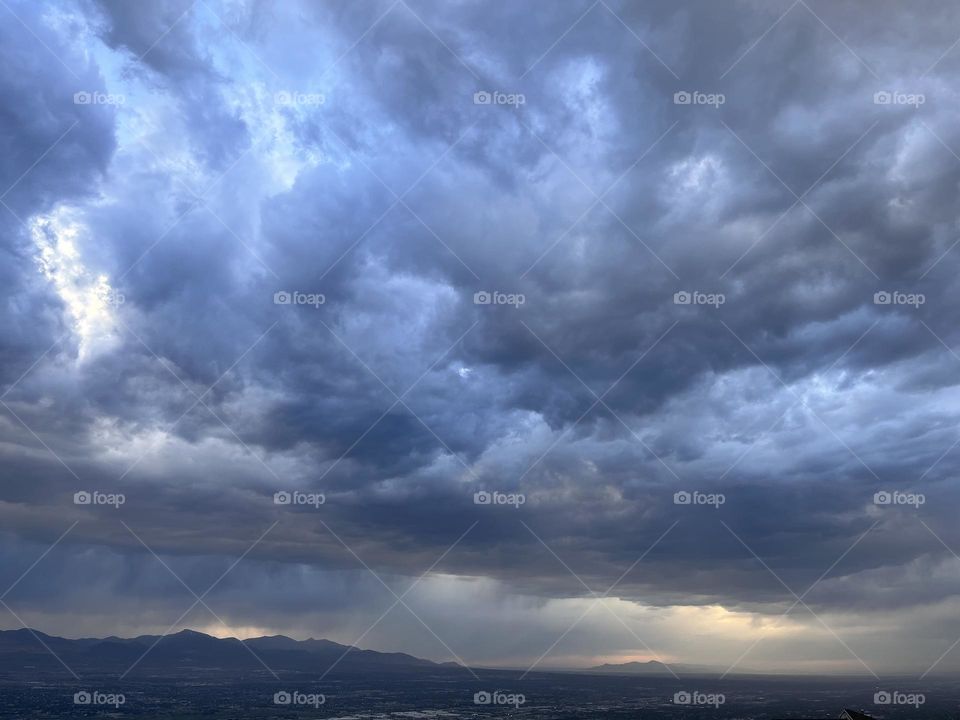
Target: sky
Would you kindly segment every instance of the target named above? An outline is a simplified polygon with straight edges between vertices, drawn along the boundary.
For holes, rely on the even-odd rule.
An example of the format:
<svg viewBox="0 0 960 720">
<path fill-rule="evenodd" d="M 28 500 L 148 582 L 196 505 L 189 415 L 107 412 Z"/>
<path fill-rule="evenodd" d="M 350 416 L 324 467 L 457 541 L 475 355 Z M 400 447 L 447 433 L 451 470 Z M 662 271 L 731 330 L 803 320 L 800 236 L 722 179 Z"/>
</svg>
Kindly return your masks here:
<svg viewBox="0 0 960 720">
<path fill-rule="evenodd" d="M 477 665 L 549 669 L 641 660 L 798 672 L 941 674 L 960 671 L 960 486 L 958 277 L 960 9 L 953 3 L 831 0 L 478 2 L 474 1 L 1 0 L 0 19 L 0 627 L 79 637 L 201 630 L 225 637 L 282 633 Z"/>
</svg>

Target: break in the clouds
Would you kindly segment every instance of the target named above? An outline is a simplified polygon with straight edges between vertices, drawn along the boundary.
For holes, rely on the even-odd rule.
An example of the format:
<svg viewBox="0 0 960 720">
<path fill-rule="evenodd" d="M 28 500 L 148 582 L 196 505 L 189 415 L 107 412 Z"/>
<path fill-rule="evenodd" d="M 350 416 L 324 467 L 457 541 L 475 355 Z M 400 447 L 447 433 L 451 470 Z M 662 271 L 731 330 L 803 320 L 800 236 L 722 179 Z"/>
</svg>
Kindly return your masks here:
<svg viewBox="0 0 960 720">
<path fill-rule="evenodd" d="M 879 672 L 960 668 L 958 606 L 958 334 L 954 317 L 958 271 L 960 13 L 951 2 L 600 2 L 291 2 L 73 0 L 65 3 L 12 1 L 0 8 L 0 311 L 2 584 L 6 628 L 26 623 L 62 635 L 133 634 L 190 626 L 221 633 L 285 632 L 480 664 L 566 666 L 651 657 L 694 663 Z"/>
</svg>

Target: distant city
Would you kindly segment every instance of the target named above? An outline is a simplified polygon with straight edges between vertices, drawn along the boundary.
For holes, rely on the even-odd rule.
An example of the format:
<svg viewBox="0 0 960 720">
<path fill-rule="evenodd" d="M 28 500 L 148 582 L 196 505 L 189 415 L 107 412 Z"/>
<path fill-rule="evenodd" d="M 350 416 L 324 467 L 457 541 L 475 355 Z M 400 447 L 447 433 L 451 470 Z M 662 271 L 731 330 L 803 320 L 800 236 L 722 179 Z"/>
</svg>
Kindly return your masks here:
<svg viewBox="0 0 960 720">
<path fill-rule="evenodd" d="M 65 718 L 115 715 L 164 719 L 234 718 L 238 720 L 305 717 L 406 718 L 481 718 L 504 714 L 511 717 L 548 718 L 610 717 L 615 718 L 739 718 L 761 720 L 807 718 L 855 720 L 946 717 L 960 702 L 960 680 L 925 683 L 920 694 L 906 678 L 885 692 L 864 679 L 740 674 L 722 679 L 699 668 L 681 668 L 676 676 L 658 663 L 607 665 L 584 671 L 527 673 L 435 663 L 400 653 L 381 653 L 321 640 L 297 641 L 280 635 L 243 640 L 223 639 L 187 630 L 167 636 L 68 640 L 24 629 L 0 632 L 0 709 L 7 718 Z"/>
</svg>

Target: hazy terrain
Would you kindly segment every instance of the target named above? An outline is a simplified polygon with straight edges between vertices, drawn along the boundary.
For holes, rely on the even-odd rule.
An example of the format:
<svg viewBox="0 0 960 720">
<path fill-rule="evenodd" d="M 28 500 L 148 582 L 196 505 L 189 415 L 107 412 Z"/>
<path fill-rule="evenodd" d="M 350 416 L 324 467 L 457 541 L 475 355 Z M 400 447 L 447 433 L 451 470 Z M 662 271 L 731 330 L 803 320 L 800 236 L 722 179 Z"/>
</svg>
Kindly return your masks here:
<svg viewBox="0 0 960 720">
<path fill-rule="evenodd" d="M 321 640 L 297 641 L 280 635 L 245 640 L 221 639 L 189 630 L 166 636 L 70 640 L 27 630 L 0 632 L 0 718 L 63 718 L 113 715 L 174 720 L 319 717 L 326 718 L 467 718 L 505 715 L 534 718 L 737 718 L 752 719 L 837 717 L 844 707 L 859 708 L 879 718 L 956 718 L 960 700 L 960 681 L 891 680 L 878 689 L 875 679 L 737 675 L 719 680 L 719 673 L 697 673 L 698 666 L 668 667 L 657 662 L 608 665 L 579 672 L 531 672 L 465 668 L 454 664 L 439 664 L 400 653 L 379 653 Z M 913 705 L 876 705 L 877 690 L 918 699 Z"/>
<path fill-rule="evenodd" d="M 594 718 L 736 718 L 763 720 L 778 718 L 836 718 L 844 707 L 860 708 L 878 718 L 955 718 L 960 704 L 960 682 L 925 683 L 926 703 L 919 709 L 887 706 L 873 713 L 874 682 L 821 679 L 734 679 L 721 682 L 702 678 L 681 682 L 668 678 L 604 677 L 534 672 L 521 680 L 518 673 L 477 670 L 478 681 L 466 671 L 449 669 L 375 675 L 333 673 L 321 682 L 312 674 L 283 674 L 279 683 L 263 671 L 238 677 L 214 676 L 200 678 L 189 672 L 180 677 L 129 680 L 117 683 L 115 676 L 85 676 L 81 683 L 63 678 L 11 677 L 4 672 L 0 684 L 0 716 L 7 718 L 63 718 L 101 716 L 114 708 L 96 709 L 73 704 L 73 694 L 82 688 L 99 688 L 106 693 L 123 693 L 126 701 L 116 712 L 122 717 L 146 717 L 166 720 L 296 718 L 479 717 L 504 716 L 551 719 Z M 676 692 L 723 693 L 725 701 L 720 707 L 678 705 L 673 702 Z M 277 706 L 273 694 L 283 691 L 324 695 L 320 706 Z M 475 705 L 475 693 L 499 691 L 525 696 L 522 705 Z"/>
</svg>

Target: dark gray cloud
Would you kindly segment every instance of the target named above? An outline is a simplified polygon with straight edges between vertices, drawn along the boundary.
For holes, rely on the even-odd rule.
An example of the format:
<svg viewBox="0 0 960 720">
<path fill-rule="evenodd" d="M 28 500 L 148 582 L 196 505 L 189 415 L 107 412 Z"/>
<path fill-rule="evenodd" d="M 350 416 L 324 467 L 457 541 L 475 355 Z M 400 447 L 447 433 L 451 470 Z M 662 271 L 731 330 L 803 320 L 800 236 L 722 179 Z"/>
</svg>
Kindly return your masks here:
<svg viewBox="0 0 960 720">
<path fill-rule="evenodd" d="M 37 625 L 108 633 L 101 603 L 110 596 L 125 629 L 160 631 L 175 619 L 179 582 L 163 576 L 125 523 L 201 591 L 278 521 L 217 595 L 231 626 L 330 635 L 334 626 L 361 631 L 382 612 L 383 590 L 358 559 L 402 589 L 473 527 L 424 582 L 416 606 L 479 662 L 532 662 L 579 613 L 569 609 L 616 583 L 617 607 L 674 657 L 695 652 L 676 627 L 720 625 L 704 653 L 733 662 L 746 627 L 763 628 L 815 582 L 804 603 L 837 626 L 879 667 L 918 667 L 942 653 L 936 639 L 960 633 L 944 610 L 955 593 L 955 395 L 960 360 L 952 318 L 960 138 L 953 123 L 951 8 L 933 1 L 922 16 L 892 2 L 868 13 L 857 3 L 570 4 L 523 13 L 507 4 L 376 3 L 275 8 L 260 4 L 156 3 L 145 9 L 106 1 L 63 8 L 11 5 L 40 41 L 12 19 L 3 46 L 3 238 L 3 511 L 10 583 L 75 520 L 80 522 L 12 597 L 35 608 Z M 610 616 L 572 637 L 567 660 L 641 653 Z M 884 628 L 896 617 L 926 629 L 900 665 L 879 659 L 904 637 L 865 637 L 858 613 Z M 374 642 L 444 656 L 389 622 Z M 73 493 L 83 489 L 126 494 L 120 509 L 73 505 Z M 318 510 L 272 503 L 282 488 L 326 493 Z M 525 494 L 521 508 L 475 505 L 475 491 Z M 829 636 L 802 647 L 802 662 L 834 661 L 837 648 Z M 677 505 L 675 492 L 723 493 L 722 507 Z M 878 491 L 923 493 L 922 506 L 875 504 Z M 450 610 L 461 601 L 482 622 L 500 622 L 489 638 Z M 795 635 L 785 633 L 760 656 L 784 664 Z M 476 92 L 522 94 L 523 104 L 475 104 Z M 521 305 L 475 304 L 480 291 L 523 296 Z M 276 303 L 282 292 L 323 294 L 322 305 Z M 682 292 L 723 295 L 720 306 L 676 303 Z M 123 96 L 121 103 L 74 104 L 80 91 Z M 538 613 L 543 621 L 521 643 L 509 638 Z M 141 625 L 130 617 L 151 597 Z M 903 293 L 884 305 L 876 293 Z"/>
</svg>

